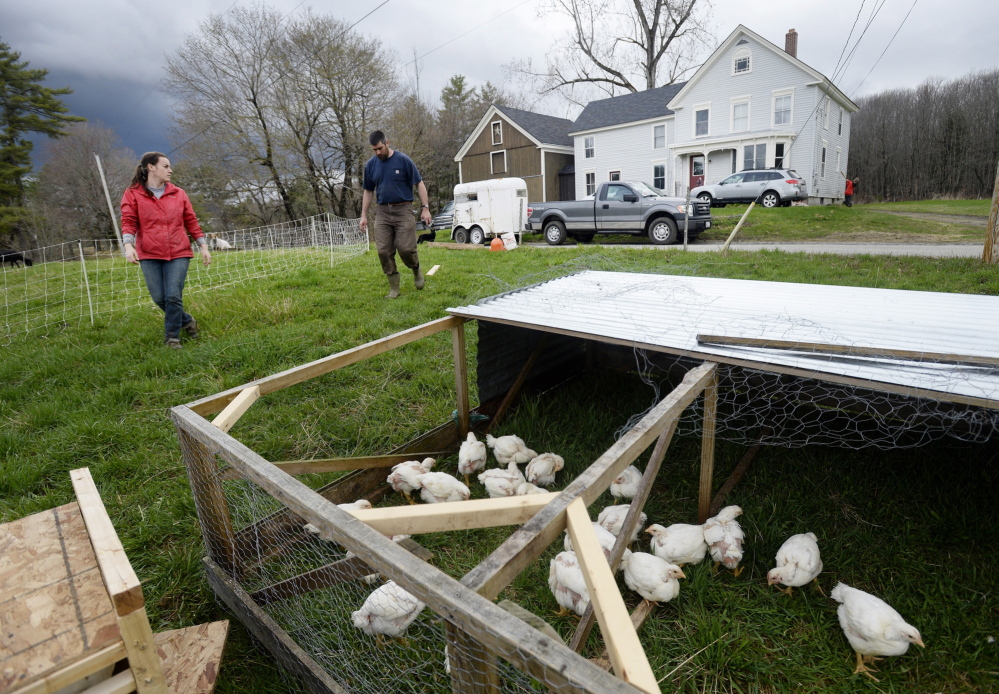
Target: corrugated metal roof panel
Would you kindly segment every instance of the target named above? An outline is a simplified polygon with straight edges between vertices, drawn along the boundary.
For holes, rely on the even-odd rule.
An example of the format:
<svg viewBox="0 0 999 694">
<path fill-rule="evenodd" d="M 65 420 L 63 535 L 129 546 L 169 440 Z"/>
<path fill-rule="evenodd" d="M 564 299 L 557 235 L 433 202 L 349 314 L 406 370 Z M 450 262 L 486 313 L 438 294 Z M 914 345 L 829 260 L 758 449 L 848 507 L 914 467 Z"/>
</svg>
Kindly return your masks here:
<svg viewBox="0 0 999 694">
<path fill-rule="evenodd" d="M 999 409 L 999 369 L 848 356 L 811 354 L 784 350 L 698 345 L 695 335 L 708 334 L 999 358 L 999 297 L 854 287 L 598 271 L 587 271 L 483 299 L 475 305 L 449 309 L 455 315 L 584 335 L 615 342 L 659 347 L 663 350 L 752 365 L 763 370 L 798 369 L 858 380 L 875 389 L 881 384 L 935 392 Z"/>
</svg>

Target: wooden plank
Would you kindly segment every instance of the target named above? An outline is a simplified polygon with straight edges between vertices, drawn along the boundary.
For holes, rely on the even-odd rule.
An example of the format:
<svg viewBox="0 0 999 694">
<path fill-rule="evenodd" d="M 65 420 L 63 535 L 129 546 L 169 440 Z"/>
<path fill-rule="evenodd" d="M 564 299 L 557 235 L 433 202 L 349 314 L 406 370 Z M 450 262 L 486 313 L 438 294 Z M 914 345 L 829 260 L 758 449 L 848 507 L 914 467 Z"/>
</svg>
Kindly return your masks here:
<svg viewBox="0 0 999 694">
<path fill-rule="evenodd" d="M 189 403 L 188 407 L 198 414 L 203 416 L 221 411 L 242 391 L 253 386 L 259 387 L 261 396 L 270 393 L 344 367 L 434 334 L 449 329 L 464 322 L 464 318 L 451 316 L 417 326 L 345 351 L 340 352 L 248 383 Z"/>
<path fill-rule="evenodd" d="M 332 586 L 341 583 L 360 579 L 375 572 L 358 556 L 348 558 L 336 561 L 258 590 L 251 594 L 250 597 L 258 606 L 288 599 L 292 597 Z M 431 552 L 414 541 L 407 539 L 399 544 L 423 560 L 428 561 L 433 556 Z"/>
<path fill-rule="evenodd" d="M 677 420 L 673 420 L 667 427 L 657 441 L 626 515 L 610 556 L 609 562 L 612 572 L 616 572 L 636 525 L 640 519 L 642 510 L 647 500 L 677 426 Z M 570 644 L 570 648 L 581 653 L 594 622 L 592 604 L 584 611 Z"/>
<path fill-rule="evenodd" d="M 549 333 L 544 333 L 516 378 L 514 382 L 504 397 L 499 407 L 486 428 L 486 433 L 490 433 L 504 417 L 507 410 L 516 398 L 548 343 Z"/>
<path fill-rule="evenodd" d="M 651 343 L 645 343 L 602 336 L 598 339 L 590 333 L 558 329 L 507 319 L 488 319 L 493 322 L 623 346 L 629 349 L 642 349 L 665 354 L 689 357 L 697 360 L 744 367 L 760 371 L 783 374 L 826 382 L 852 386 L 867 390 L 892 393 L 915 398 L 922 398 L 943 402 L 953 402 L 999 410 L 999 399 L 994 399 L 970 396 L 902 385 L 880 381 L 850 377 L 811 369 L 775 365 L 767 362 L 691 350 L 673 348 Z M 466 315 L 456 311 L 453 315 L 484 321 L 479 316 Z"/>
<path fill-rule="evenodd" d="M 651 602 L 643 599 L 631 614 L 631 622 L 637 634 L 646 619 L 650 615 L 654 609 L 655 605 Z M 590 659 L 595 664 L 605 670 L 611 670 L 612 664 L 608 653 L 605 648 L 599 657 Z"/>
<path fill-rule="evenodd" d="M 466 348 L 466 342 L 463 323 L 452 326 L 452 335 L 458 419 L 458 434 L 460 439 L 465 439 L 470 428 L 470 413 Z"/>
<path fill-rule="evenodd" d="M 567 527 L 579 565 L 582 571 L 592 605 L 603 635 L 613 668 L 618 677 L 651 694 L 659 694 L 660 690 L 617 586 L 616 581 L 595 533 L 584 501 L 577 497 L 566 509 Z"/>
<path fill-rule="evenodd" d="M 287 461 L 280 461 L 271 463 L 291 475 L 298 475 L 333 472 L 341 472 L 375 468 L 387 468 L 411 460 L 422 460 L 427 457 L 439 458 L 454 452 L 444 450 L 411 453 L 342 458 L 319 459 Z M 233 468 L 228 468 L 218 477 L 222 481 L 229 481 L 242 478 Z"/>
<path fill-rule="evenodd" d="M 717 418 L 718 385 L 717 374 L 704 391 L 701 463 L 699 489 L 698 514 L 698 523 L 704 523 L 709 516 L 709 510 L 712 493 L 714 470 L 715 435 Z"/>
<path fill-rule="evenodd" d="M 60 690 L 106 668 L 111 666 L 126 657 L 126 653 L 123 642 L 120 641 L 57 670 L 27 685 L 11 691 L 10 694 L 54 694 Z"/>
<path fill-rule="evenodd" d="M 241 573 L 243 568 L 236 550 L 237 544 L 224 492 L 220 482 L 217 461 L 206 446 L 192 437 L 177 424 L 177 430 L 200 525 L 206 548 L 213 560 L 231 574 Z M 222 437 L 227 435 L 213 427 L 213 436 Z"/>
<path fill-rule="evenodd" d="M 560 495 L 555 492 L 544 494 L 470 500 L 446 503 L 424 504 L 353 510 L 346 511 L 373 529 L 385 535 L 407 534 L 411 535 L 514 525 L 519 525 L 529 520 L 542 508 Z"/>
<path fill-rule="evenodd" d="M 163 667 L 169 691 L 175 694 L 210 694 L 214 690 L 229 629 L 229 621 L 224 620 L 215 622 L 161 632 L 154 636 L 157 651 L 163 662 Z"/>
<path fill-rule="evenodd" d="M 95 685 L 83 691 L 81 694 L 128 694 L 137 690 L 133 674 L 130 670 L 126 670 L 105 681 Z"/>
<path fill-rule="evenodd" d="M 203 560 L 209 586 L 246 628 L 267 650 L 304 684 L 307 690 L 313 694 L 349 694 L 265 612 L 255 604 L 245 590 L 228 576 L 221 567 L 207 557 Z"/>
<path fill-rule="evenodd" d="M 140 608 L 118 618 L 118 624 L 128 657 L 129 667 L 135 680 L 135 687 L 137 694 L 167 694 L 168 691 L 159 654 L 156 649 L 154 639 L 145 608 Z"/>
<path fill-rule="evenodd" d="M 681 383 L 582 473 L 566 486 L 557 498 L 516 531 L 499 547 L 464 577 L 461 583 L 492 600 L 556 539 L 564 527 L 565 508 L 576 498 L 581 497 L 588 506 L 607 489 L 612 481 L 646 449 L 672 422 L 676 420 L 714 376 L 715 364 L 704 364 L 688 372 Z"/>
<path fill-rule="evenodd" d="M 734 488 L 746 473 L 750 464 L 760 449 L 762 444 L 755 444 L 748 449 L 739 462 L 725 483 L 721 486 L 711 502 L 708 513 L 708 517 L 712 517 L 718 514 L 728 495 Z"/>
<path fill-rule="evenodd" d="M 763 349 L 790 350 L 794 351 L 911 361 L 994 368 L 999 366 L 999 358 L 947 353 L 941 353 L 849 345 L 776 340 L 765 338 L 755 338 L 698 334 L 696 338 L 699 344 L 713 344 L 731 346 L 745 346 Z"/>
<path fill-rule="evenodd" d="M 182 429 L 197 440 L 218 445 L 219 455 L 300 517 L 316 526 L 322 534 L 365 559 L 374 570 L 386 575 L 495 654 L 557 691 L 582 691 L 612 694 L 634 694 L 635 689 L 596 667 L 570 650 L 517 619 L 438 569 L 420 560 L 287 474 L 277 469 L 242 443 L 223 434 L 185 407 L 172 408 L 171 415 Z M 224 581 L 230 594 L 236 586 L 216 569 L 208 574 L 214 588 Z M 234 601 L 242 613 L 247 613 L 246 601 Z M 272 638 L 259 629 L 253 633 L 260 638 Z"/>
<path fill-rule="evenodd" d="M 118 616 L 122 617 L 145 606 L 140 581 L 132 568 L 104 506 L 88 467 L 70 471 L 72 483 L 104 583 Z"/>
<path fill-rule="evenodd" d="M 238 420 L 260 396 L 260 386 L 250 386 L 241 391 L 215 418 L 211 423 L 224 432 L 228 432 L 231 428 Z"/>
<path fill-rule="evenodd" d="M 450 667 L 451 687 L 452 694 L 498 694 L 502 687 L 497 658 L 473 637 L 445 619 L 444 625 L 447 643 L 448 663 Z"/>
</svg>

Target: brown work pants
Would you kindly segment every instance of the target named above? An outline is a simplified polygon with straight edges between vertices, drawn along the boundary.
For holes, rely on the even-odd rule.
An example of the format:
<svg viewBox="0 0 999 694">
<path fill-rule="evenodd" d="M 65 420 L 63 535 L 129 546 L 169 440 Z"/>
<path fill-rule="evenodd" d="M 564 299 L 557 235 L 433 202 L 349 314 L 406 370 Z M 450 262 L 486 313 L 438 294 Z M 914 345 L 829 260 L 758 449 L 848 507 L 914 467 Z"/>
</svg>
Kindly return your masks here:
<svg viewBox="0 0 999 694">
<path fill-rule="evenodd" d="M 374 239 L 378 256 L 384 273 L 390 275 L 397 273 L 395 257 L 396 250 L 406 267 L 414 269 L 420 265 L 417 250 L 416 223 L 411 204 L 395 205 L 377 204 L 374 231 Z"/>
</svg>

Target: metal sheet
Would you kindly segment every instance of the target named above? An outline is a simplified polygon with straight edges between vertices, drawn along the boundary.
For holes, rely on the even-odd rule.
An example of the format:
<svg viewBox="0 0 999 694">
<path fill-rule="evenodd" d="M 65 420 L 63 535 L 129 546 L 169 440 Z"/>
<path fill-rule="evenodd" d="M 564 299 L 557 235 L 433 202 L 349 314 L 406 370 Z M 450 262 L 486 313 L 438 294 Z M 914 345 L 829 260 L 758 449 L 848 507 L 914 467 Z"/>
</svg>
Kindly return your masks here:
<svg viewBox="0 0 999 694">
<path fill-rule="evenodd" d="M 781 350 L 698 345 L 697 333 L 999 358 L 999 297 L 854 287 L 598 271 L 587 271 L 487 298 L 474 305 L 448 309 L 454 315 L 573 333 L 700 356 L 753 363 L 757 368 L 786 367 L 856 379 L 878 390 L 878 383 L 941 393 L 941 399 L 958 399 L 999 409 L 999 370 L 898 360 L 810 354 Z"/>
</svg>

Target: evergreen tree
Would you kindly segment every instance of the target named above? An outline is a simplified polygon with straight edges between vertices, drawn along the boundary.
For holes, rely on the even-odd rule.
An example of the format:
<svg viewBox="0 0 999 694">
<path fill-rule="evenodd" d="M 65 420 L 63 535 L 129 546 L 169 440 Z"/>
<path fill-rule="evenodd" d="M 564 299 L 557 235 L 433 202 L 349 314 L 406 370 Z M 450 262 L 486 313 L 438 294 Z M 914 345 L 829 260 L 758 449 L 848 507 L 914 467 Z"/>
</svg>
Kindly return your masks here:
<svg viewBox="0 0 999 694">
<path fill-rule="evenodd" d="M 20 53 L 11 49 L 8 44 L 0 42 L 0 240 L 8 241 L 18 229 L 22 220 L 25 189 L 25 176 L 31 172 L 31 155 L 33 144 L 26 136 L 31 133 L 40 133 L 54 138 L 67 134 L 61 129 L 67 123 L 86 120 L 80 117 L 68 115 L 68 108 L 56 97 L 71 93 L 70 88 L 52 89 L 40 85 L 49 72 L 43 69 L 29 69 L 27 61 L 20 61 Z"/>
</svg>

